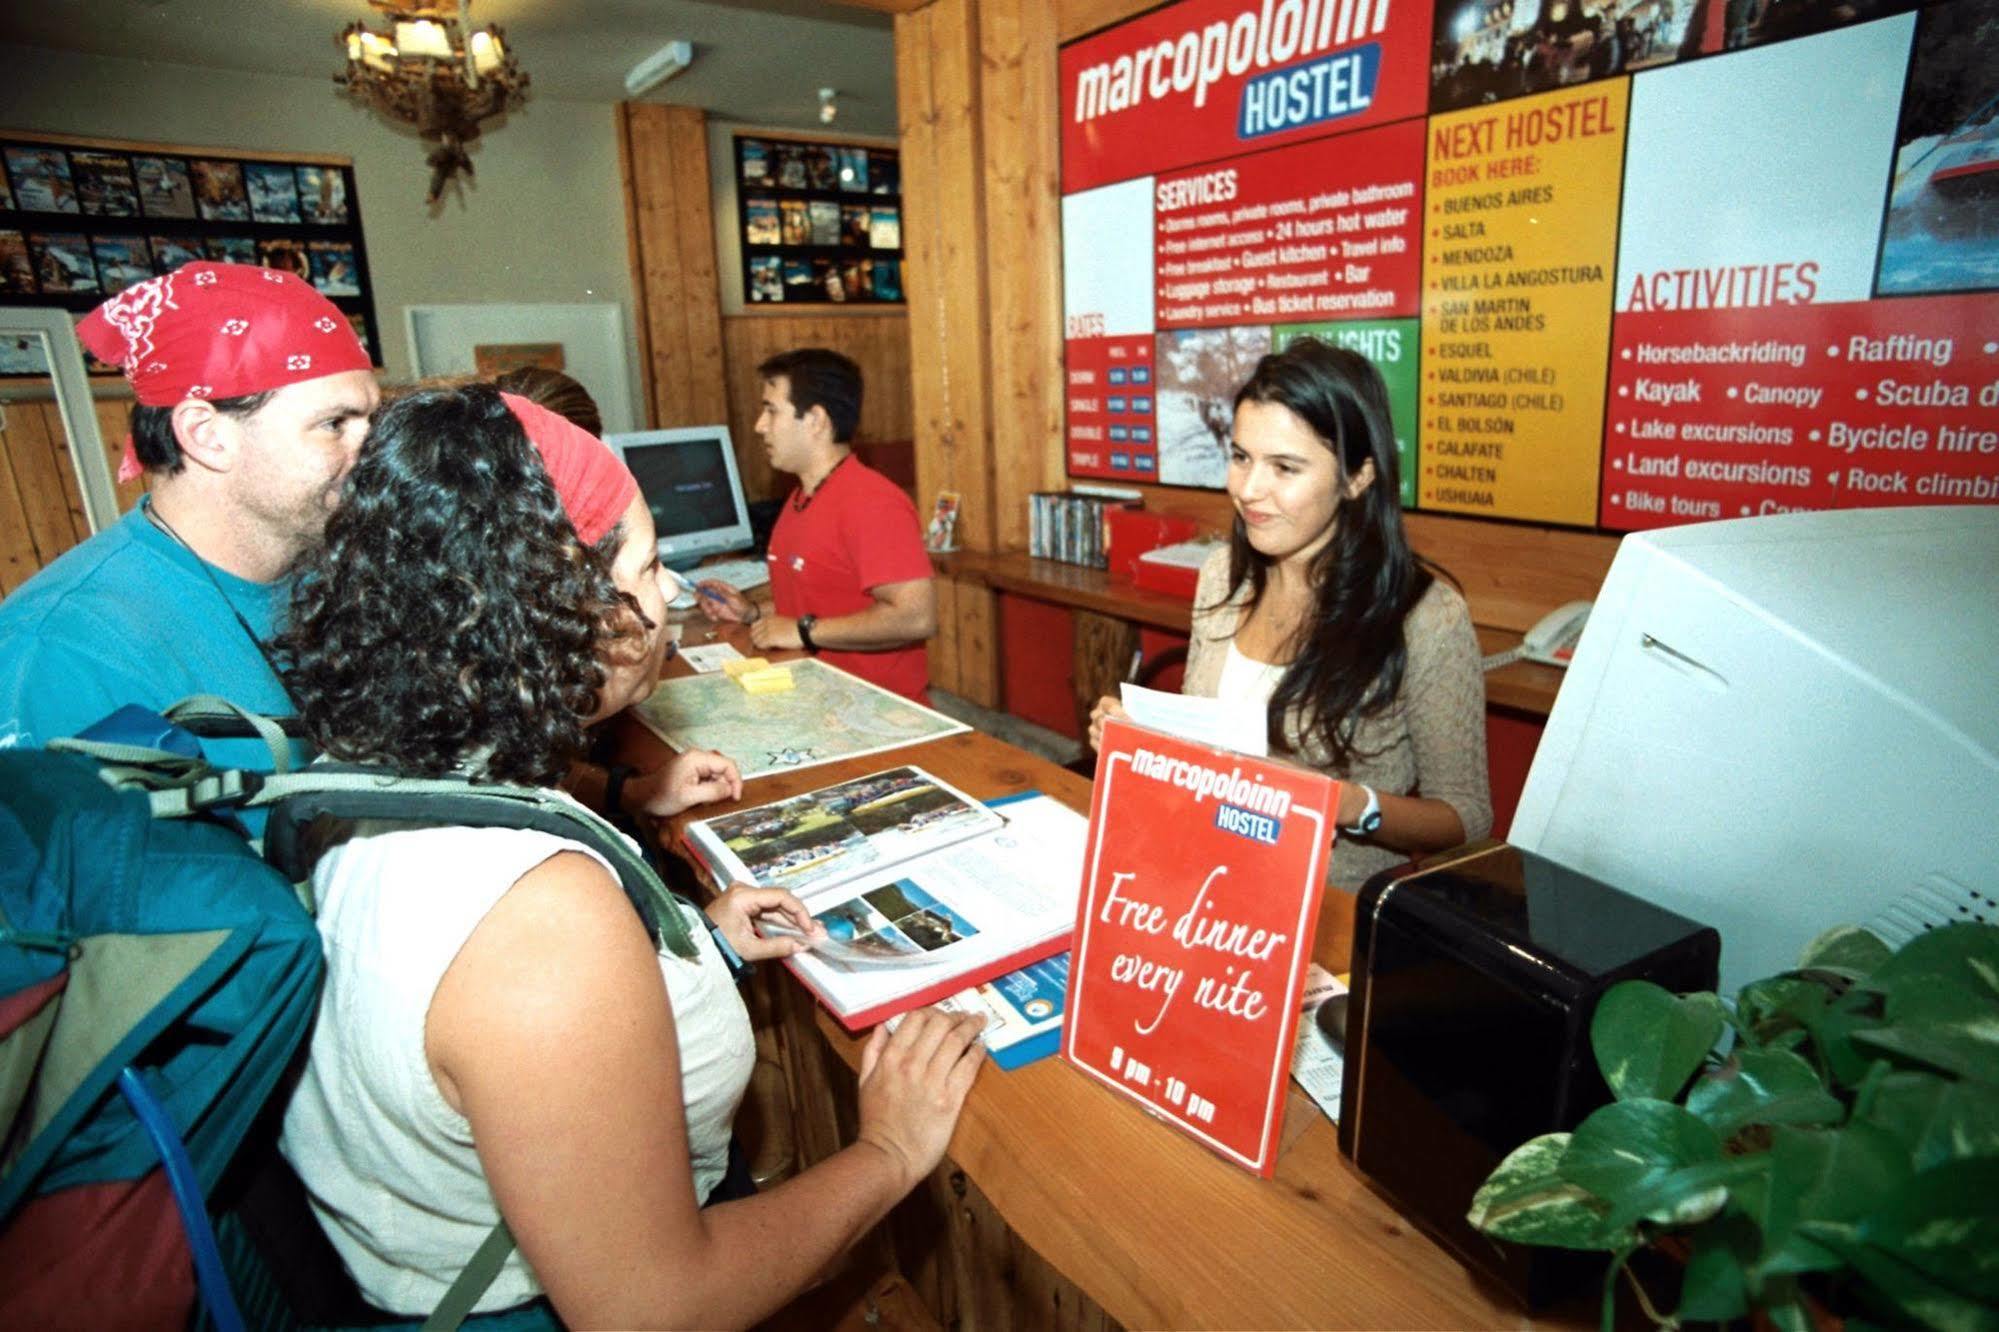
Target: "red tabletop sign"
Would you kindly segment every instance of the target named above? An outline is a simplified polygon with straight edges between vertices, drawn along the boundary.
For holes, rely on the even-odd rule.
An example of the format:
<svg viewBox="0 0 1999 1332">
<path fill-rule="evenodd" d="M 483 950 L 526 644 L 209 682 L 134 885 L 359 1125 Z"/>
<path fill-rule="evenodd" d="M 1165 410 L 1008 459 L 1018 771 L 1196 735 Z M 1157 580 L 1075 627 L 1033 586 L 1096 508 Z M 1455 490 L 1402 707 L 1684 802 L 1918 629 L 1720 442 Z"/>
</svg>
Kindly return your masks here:
<svg viewBox="0 0 1999 1332">
<path fill-rule="evenodd" d="M 1115 720 L 1106 723 L 1096 780 L 1066 1006 L 1063 1054 L 1076 1067 L 1232 1160 L 1266 1177 L 1273 1175 L 1298 1011 L 1333 836 L 1338 784 L 1321 774 L 1201 746 Z"/>
</svg>

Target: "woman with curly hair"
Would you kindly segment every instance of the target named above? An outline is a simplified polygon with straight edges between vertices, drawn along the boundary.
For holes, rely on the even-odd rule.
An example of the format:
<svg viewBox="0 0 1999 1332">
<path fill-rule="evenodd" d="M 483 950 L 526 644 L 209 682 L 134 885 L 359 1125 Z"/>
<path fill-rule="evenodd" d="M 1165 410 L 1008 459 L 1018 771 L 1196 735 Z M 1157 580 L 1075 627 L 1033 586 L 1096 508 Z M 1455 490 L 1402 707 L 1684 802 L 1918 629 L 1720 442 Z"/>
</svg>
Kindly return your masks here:
<svg viewBox="0 0 1999 1332">
<path fill-rule="evenodd" d="M 1236 513 L 1230 543 L 1210 557 L 1199 576 L 1183 693 L 1255 701 L 1266 711 L 1271 752 L 1293 756 L 1340 779 L 1339 836 L 1328 881 L 1352 891 L 1381 869 L 1485 835 L 1492 826 L 1484 731 L 1484 693 L 1477 640 L 1464 599 L 1411 550 L 1402 521 L 1398 456 L 1385 384 L 1369 360 L 1351 351 L 1306 338 L 1263 358 L 1235 397 L 1227 486 Z M 1092 712 L 1091 742 L 1099 742 L 1103 716 L 1123 714 L 1118 701 L 1105 697 Z"/>
<path fill-rule="evenodd" d="M 718 1202 L 733 1116 L 754 1059 L 748 1018 L 714 942 L 696 927 L 696 961 L 659 951 L 605 863 L 579 844 L 534 831 L 434 827 L 355 836 L 323 856 L 313 874 L 329 967 L 307 1068 L 287 1112 L 282 1141 L 321 1223 L 370 1303 L 396 1314 L 427 1314 L 502 1216 L 519 1245 L 476 1309 L 519 1311 L 509 1326 L 716 1326 L 749 1324 L 780 1306 L 937 1164 L 979 1063 L 975 1023 L 928 1011 L 871 1040 L 863 1062 L 858 1143 L 767 1193 Z M 647 695 L 663 662 L 665 607 L 651 518 L 630 474 L 602 442 L 529 402 L 476 384 L 412 391 L 378 415 L 318 554 L 300 574 L 285 639 L 286 681 L 316 744 L 336 758 L 510 782 L 551 784 L 582 747 L 585 727 Z M 736 887 L 709 909 L 717 927 L 743 956 L 781 956 L 806 944 L 758 937 L 753 921 L 767 911 L 806 931 L 812 920 L 789 893 Z M 669 763 L 665 783 L 684 804 L 741 793 L 733 763 L 697 752 Z"/>
</svg>

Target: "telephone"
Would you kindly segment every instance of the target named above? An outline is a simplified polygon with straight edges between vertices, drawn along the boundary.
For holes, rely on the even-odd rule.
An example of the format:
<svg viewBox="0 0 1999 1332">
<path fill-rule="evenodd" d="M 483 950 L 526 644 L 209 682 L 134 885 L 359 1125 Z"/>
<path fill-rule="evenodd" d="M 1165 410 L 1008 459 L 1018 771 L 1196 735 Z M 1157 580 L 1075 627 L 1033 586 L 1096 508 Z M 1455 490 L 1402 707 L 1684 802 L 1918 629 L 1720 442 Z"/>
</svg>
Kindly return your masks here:
<svg viewBox="0 0 1999 1332">
<path fill-rule="evenodd" d="M 1581 600 L 1568 603 L 1550 612 L 1529 629 L 1518 647 L 1483 659 L 1483 668 L 1489 671 L 1524 659 L 1562 668 L 1567 667 L 1584 629 L 1592 606 L 1591 602 Z"/>
</svg>

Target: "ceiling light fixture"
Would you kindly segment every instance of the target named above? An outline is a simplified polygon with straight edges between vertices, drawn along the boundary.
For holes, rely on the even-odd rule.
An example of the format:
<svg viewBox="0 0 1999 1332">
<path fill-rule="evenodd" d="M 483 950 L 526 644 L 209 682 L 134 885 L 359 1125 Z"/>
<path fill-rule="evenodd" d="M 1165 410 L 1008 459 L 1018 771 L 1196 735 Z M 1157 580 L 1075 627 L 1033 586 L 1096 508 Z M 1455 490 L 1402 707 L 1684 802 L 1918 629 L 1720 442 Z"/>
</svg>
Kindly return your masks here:
<svg viewBox="0 0 1999 1332">
<path fill-rule="evenodd" d="M 465 147 L 481 133 L 481 121 L 523 104 L 529 78 L 505 43 L 503 29 L 491 23 L 475 30 L 470 21 L 471 0 L 368 0 L 389 22 L 389 32 L 376 32 L 358 20 L 339 34 L 348 64 L 334 82 L 353 98 L 392 120 L 413 126 L 422 138 L 435 145 L 426 159 L 432 170 L 427 202 L 436 205 L 449 182 L 461 172 L 469 178 L 476 173 Z"/>
<path fill-rule="evenodd" d="M 837 116 L 836 89 L 829 87 L 819 89 L 819 119 L 822 124 L 832 124 Z"/>
</svg>

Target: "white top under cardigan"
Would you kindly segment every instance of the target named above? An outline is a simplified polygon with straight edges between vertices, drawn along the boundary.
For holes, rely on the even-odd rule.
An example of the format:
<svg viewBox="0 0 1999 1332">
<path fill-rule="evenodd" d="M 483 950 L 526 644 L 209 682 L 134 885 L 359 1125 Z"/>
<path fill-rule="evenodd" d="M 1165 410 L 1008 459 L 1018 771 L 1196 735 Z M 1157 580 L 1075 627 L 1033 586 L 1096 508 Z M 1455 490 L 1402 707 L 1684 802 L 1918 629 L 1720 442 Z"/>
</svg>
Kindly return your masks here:
<svg viewBox="0 0 1999 1332">
<path fill-rule="evenodd" d="M 520 877 L 563 850 L 593 853 L 579 844 L 536 831 L 452 827 L 397 831 L 352 840 L 323 856 L 313 874 L 328 970 L 304 1077 L 287 1111 L 280 1145 L 305 1184 L 314 1212 L 369 1302 L 394 1313 L 423 1315 L 430 1312 L 499 1219 L 466 1119 L 447 1104 L 429 1071 L 423 1040 L 428 1009 L 442 976 L 480 921 Z M 703 1199 L 724 1174 L 732 1121 L 755 1058 L 747 1013 L 702 918 L 683 906 L 701 955 L 693 962 L 662 953 L 660 963 L 677 1028 L 695 1197 Z M 517 1249 L 475 1309 L 484 1312 L 511 1307 L 539 1295 L 540 1286 Z"/>
</svg>

